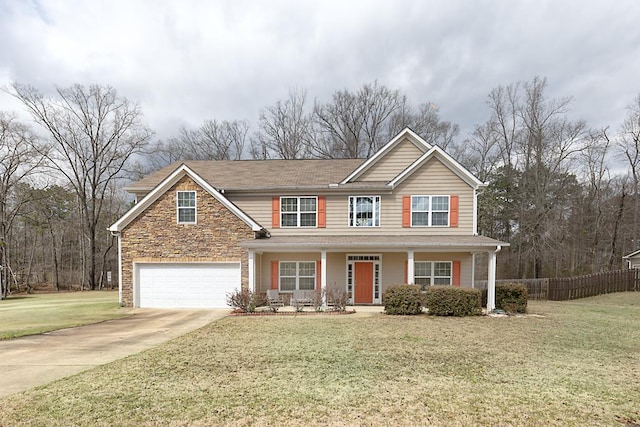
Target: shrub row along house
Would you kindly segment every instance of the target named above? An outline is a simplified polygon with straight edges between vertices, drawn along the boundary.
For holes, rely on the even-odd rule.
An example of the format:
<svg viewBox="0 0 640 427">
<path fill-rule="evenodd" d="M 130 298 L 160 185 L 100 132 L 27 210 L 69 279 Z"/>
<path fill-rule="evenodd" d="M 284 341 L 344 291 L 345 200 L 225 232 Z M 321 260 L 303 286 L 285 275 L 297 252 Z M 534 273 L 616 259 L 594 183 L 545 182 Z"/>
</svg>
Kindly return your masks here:
<svg viewBox="0 0 640 427">
<path fill-rule="evenodd" d="M 260 293 L 273 288 L 279 291 L 345 289 L 354 304 L 381 304 L 384 290 L 393 284 L 472 286 L 474 282 L 475 253 L 488 253 L 489 309 L 493 308 L 496 260 L 496 253 L 508 243 L 477 235 L 477 191 L 485 185 L 439 147 L 430 145 L 409 129 L 405 129 L 369 159 L 207 161 L 192 161 L 171 165 L 148 176 L 127 189 L 137 197 L 136 205 L 109 228 L 118 237 L 120 280 L 120 301 L 123 306 L 189 308 L 194 307 L 226 307 L 226 294 L 243 286 Z"/>
</svg>

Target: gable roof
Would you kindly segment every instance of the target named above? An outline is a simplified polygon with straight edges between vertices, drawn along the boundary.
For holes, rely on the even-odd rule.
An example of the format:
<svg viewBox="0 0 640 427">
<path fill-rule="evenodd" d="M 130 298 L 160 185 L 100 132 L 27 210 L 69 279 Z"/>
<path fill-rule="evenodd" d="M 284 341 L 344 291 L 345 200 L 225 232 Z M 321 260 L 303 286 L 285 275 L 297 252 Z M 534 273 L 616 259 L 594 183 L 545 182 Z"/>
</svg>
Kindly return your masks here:
<svg viewBox="0 0 640 427">
<path fill-rule="evenodd" d="M 628 259 L 637 255 L 640 254 L 640 249 L 635 251 L 634 251 L 622 257 L 624 259 Z"/>
<path fill-rule="evenodd" d="M 163 180 L 123 216 L 119 220 L 109 227 L 109 231 L 116 232 L 120 232 L 139 215 L 182 178 L 188 176 L 201 187 L 249 226 L 255 231 L 261 231 L 265 229 L 256 222 L 209 184 L 204 179 L 185 164 L 182 164 Z"/>
<path fill-rule="evenodd" d="M 233 160 L 211 161 L 186 161 L 182 163 L 219 191 L 228 190 L 291 189 L 304 188 L 328 188 L 330 184 L 337 184 L 364 161 L 363 159 L 331 159 L 327 160 Z M 153 173 L 126 188 L 128 192 L 146 192 L 151 190 L 163 180 L 177 165 L 172 164 Z"/>
<path fill-rule="evenodd" d="M 387 184 L 392 187 L 394 187 L 410 176 L 429 160 L 433 158 L 438 158 L 441 162 L 473 188 L 476 189 L 487 185 L 481 181 L 472 174 L 448 154 L 438 146 L 433 146 L 432 148 L 415 161 L 408 167 Z"/>
<path fill-rule="evenodd" d="M 392 191 L 394 187 L 412 174 L 432 158 L 436 157 L 448 168 L 475 189 L 485 185 L 442 149 L 437 146 L 431 146 L 407 127 L 369 159 L 316 159 L 294 160 L 232 160 L 210 161 L 186 161 L 181 163 L 219 194 L 229 191 L 286 191 L 330 189 L 369 189 L 379 191 Z M 363 174 L 403 141 L 408 141 L 416 146 L 423 154 L 415 160 L 389 182 L 377 181 L 357 181 Z M 155 188 L 176 170 L 176 164 L 171 164 L 126 187 L 127 191 L 140 194 L 146 194 Z"/>
<path fill-rule="evenodd" d="M 427 151 L 433 147 L 409 128 L 407 127 L 372 156 L 363 163 L 339 183 L 345 184 L 356 179 L 386 155 L 391 150 L 406 138 L 424 152 Z"/>
</svg>

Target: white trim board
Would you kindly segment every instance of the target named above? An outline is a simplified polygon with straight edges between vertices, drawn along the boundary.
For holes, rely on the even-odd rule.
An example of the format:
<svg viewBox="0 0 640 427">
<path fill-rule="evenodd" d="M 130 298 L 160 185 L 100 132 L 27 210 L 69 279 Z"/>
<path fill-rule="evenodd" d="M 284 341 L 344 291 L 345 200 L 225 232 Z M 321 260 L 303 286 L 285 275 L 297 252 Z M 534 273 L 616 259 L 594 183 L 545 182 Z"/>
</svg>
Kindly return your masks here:
<svg viewBox="0 0 640 427">
<path fill-rule="evenodd" d="M 202 178 L 185 164 L 181 164 L 177 169 L 162 181 L 150 192 L 126 213 L 121 218 L 107 229 L 112 232 L 120 232 L 161 196 L 164 194 L 184 176 L 188 176 L 201 187 L 249 226 L 255 231 L 260 231 L 265 229 L 257 223 Z"/>
</svg>

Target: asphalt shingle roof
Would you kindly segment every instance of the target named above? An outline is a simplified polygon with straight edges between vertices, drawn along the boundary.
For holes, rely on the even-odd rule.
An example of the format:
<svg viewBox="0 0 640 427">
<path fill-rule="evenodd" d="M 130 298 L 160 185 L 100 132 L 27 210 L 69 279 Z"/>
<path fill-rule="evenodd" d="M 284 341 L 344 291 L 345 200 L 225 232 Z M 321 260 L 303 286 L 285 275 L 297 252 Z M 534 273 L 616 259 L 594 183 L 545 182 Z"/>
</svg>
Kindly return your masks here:
<svg viewBox="0 0 640 427">
<path fill-rule="evenodd" d="M 321 188 L 338 183 L 364 162 L 364 159 L 332 159 L 328 160 L 259 160 L 187 161 L 171 164 L 126 187 L 130 191 L 149 191 L 169 175 L 183 163 L 217 189 L 234 190 L 249 190 L 315 187 Z M 386 183 L 366 183 L 371 186 L 380 186 Z"/>
</svg>

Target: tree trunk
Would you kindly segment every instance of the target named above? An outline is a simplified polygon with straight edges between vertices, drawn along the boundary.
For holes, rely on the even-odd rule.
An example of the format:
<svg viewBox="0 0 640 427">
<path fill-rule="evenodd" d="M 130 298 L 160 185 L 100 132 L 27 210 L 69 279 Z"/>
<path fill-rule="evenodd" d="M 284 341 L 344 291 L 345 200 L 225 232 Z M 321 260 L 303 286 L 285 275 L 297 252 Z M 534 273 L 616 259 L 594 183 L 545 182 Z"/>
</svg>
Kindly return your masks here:
<svg viewBox="0 0 640 427">
<path fill-rule="evenodd" d="M 608 270 L 611 271 L 613 270 L 613 266 L 616 258 L 616 244 L 618 231 L 620 223 L 623 217 L 624 205 L 626 196 L 624 186 L 621 193 L 619 208 L 614 225 L 614 228 L 611 242 L 609 263 L 608 266 Z"/>
</svg>

